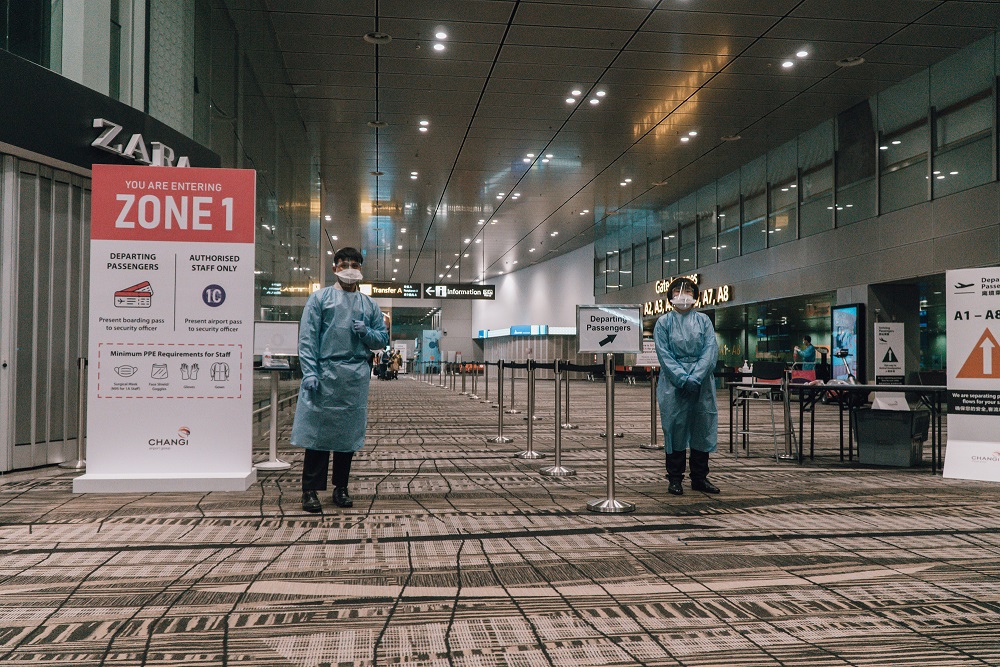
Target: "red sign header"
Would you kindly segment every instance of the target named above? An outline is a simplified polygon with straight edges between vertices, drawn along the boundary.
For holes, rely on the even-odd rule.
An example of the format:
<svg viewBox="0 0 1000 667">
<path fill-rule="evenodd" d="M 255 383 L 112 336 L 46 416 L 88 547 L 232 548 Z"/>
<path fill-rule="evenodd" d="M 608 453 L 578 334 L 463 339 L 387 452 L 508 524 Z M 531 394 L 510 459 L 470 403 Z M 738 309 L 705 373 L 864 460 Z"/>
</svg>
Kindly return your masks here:
<svg viewBox="0 0 1000 667">
<path fill-rule="evenodd" d="M 255 236 L 255 170 L 103 165 L 94 164 L 92 176 L 92 205 L 91 238 L 105 240 L 253 243 Z"/>
</svg>

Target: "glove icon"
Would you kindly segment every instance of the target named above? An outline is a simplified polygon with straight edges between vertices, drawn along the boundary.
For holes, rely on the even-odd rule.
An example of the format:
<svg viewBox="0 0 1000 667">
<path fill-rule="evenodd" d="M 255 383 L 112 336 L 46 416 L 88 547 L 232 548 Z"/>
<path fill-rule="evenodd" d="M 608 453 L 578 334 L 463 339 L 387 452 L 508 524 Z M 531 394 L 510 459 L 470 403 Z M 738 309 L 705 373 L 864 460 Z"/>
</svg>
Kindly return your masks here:
<svg viewBox="0 0 1000 667">
<path fill-rule="evenodd" d="M 312 392 L 317 390 L 319 386 L 319 380 L 314 376 L 309 376 L 304 378 L 301 385 L 303 390 L 308 392 Z"/>
<path fill-rule="evenodd" d="M 353 332 L 359 335 L 363 335 L 367 333 L 368 327 L 363 321 L 359 320 L 354 320 L 352 327 Z"/>
<path fill-rule="evenodd" d="M 189 368 L 188 363 L 181 363 L 180 369 L 182 380 L 190 380 Z"/>
<path fill-rule="evenodd" d="M 189 375 L 191 380 L 197 380 L 198 375 L 199 371 L 199 365 L 195 362 L 190 369 Z"/>
</svg>

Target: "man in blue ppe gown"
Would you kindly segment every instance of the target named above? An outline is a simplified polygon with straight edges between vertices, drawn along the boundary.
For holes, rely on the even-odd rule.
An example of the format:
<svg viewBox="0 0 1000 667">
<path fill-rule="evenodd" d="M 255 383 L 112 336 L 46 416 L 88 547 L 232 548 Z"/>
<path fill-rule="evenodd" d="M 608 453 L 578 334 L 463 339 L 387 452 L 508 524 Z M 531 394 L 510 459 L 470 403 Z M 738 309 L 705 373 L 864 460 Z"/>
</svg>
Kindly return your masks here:
<svg viewBox="0 0 1000 667">
<path fill-rule="evenodd" d="M 316 513 L 323 510 L 317 492 L 326 490 L 331 451 L 334 461 L 331 477 L 334 488 L 333 502 L 341 507 L 351 507 L 353 502 L 348 493 L 348 478 L 354 453 L 363 447 L 367 421 L 368 394 L 371 368 L 368 362 L 370 351 L 385 348 L 389 338 L 382 313 L 376 303 L 358 290 L 364 256 L 355 248 L 342 248 L 334 256 L 334 270 L 338 280 L 335 285 L 312 293 L 308 299 L 301 319 L 298 350 L 303 375 L 291 437 L 291 444 L 305 448 L 302 481 L 302 506 L 305 511 Z"/>
<path fill-rule="evenodd" d="M 811 336 L 805 334 L 802 338 L 802 347 L 796 346 L 793 349 L 793 355 L 797 357 L 802 364 L 802 370 L 815 370 L 816 353 L 816 349 L 811 342 Z"/>
<path fill-rule="evenodd" d="M 654 328 L 654 342 L 661 369 L 657 393 L 664 436 L 668 490 L 672 495 L 682 495 L 687 453 L 690 449 L 691 489 L 708 493 L 719 493 L 719 489 L 707 479 L 709 454 L 717 450 L 718 424 L 714 372 L 718 355 L 718 344 L 712 322 L 705 314 L 692 311 L 700 293 L 697 285 L 690 278 L 680 277 L 671 282 L 667 290 L 673 310 L 660 317 Z"/>
</svg>

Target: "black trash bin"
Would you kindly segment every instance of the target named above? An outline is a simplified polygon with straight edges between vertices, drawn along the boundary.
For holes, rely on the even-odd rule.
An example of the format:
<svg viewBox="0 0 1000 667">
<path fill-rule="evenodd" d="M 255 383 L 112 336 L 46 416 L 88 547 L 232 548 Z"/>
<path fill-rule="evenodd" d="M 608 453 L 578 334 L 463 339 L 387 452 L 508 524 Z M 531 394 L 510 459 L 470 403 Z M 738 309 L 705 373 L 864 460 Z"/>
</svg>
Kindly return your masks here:
<svg viewBox="0 0 1000 667">
<path fill-rule="evenodd" d="M 930 416 L 926 410 L 907 411 L 863 409 L 855 411 L 855 434 L 858 445 L 859 462 L 863 464 L 902 467 L 912 467 L 922 463 L 923 451 L 923 443 L 928 439 Z"/>
</svg>

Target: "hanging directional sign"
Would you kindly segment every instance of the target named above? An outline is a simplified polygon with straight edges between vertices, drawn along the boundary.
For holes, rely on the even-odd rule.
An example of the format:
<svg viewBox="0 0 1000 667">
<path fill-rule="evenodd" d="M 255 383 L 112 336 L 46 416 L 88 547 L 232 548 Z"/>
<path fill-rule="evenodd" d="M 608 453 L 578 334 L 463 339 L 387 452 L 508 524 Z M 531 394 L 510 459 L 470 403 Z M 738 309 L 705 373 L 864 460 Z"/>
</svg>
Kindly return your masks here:
<svg viewBox="0 0 1000 667">
<path fill-rule="evenodd" d="M 359 287 L 361 292 L 375 298 L 396 298 L 417 299 L 422 298 L 420 283 L 411 284 L 391 282 L 373 282 L 371 283 L 362 283 Z"/>
<path fill-rule="evenodd" d="M 641 309 L 640 305 L 577 305 L 579 353 L 637 353 L 642 351 L 642 330 Z"/>
<path fill-rule="evenodd" d="M 494 285 L 474 284 L 435 284 L 423 283 L 423 298 L 438 299 L 474 299 L 495 300 L 496 289 Z"/>
<path fill-rule="evenodd" d="M 968 479 L 1000 481 L 1000 364 L 1000 267 L 948 271 L 946 275 L 947 299 L 947 345 L 949 401 L 948 432 L 944 476 Z"/>
</svg>

